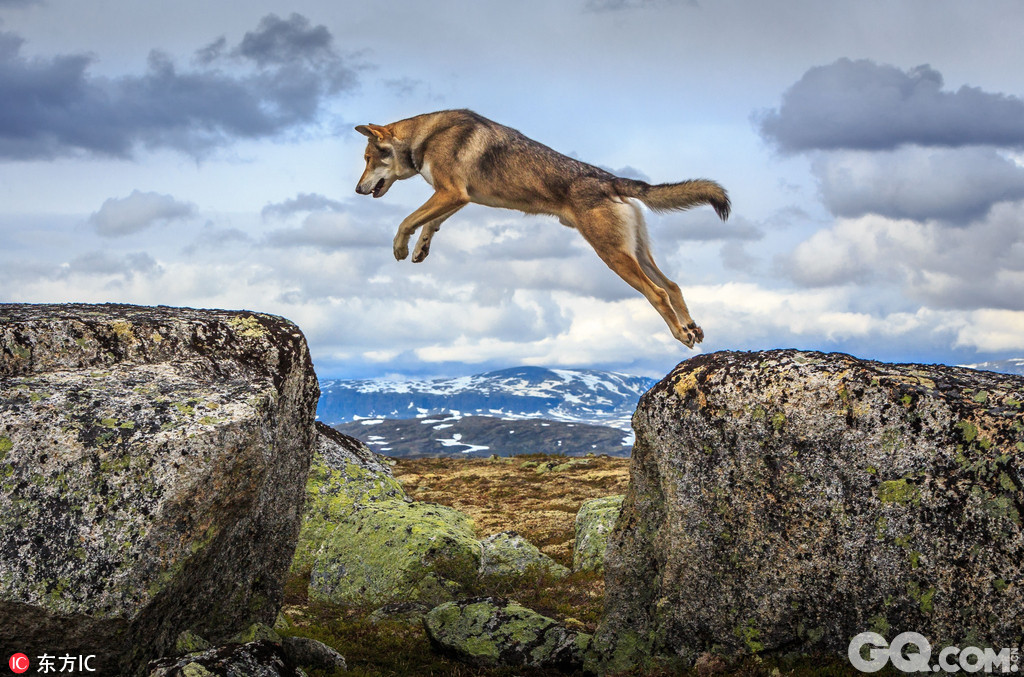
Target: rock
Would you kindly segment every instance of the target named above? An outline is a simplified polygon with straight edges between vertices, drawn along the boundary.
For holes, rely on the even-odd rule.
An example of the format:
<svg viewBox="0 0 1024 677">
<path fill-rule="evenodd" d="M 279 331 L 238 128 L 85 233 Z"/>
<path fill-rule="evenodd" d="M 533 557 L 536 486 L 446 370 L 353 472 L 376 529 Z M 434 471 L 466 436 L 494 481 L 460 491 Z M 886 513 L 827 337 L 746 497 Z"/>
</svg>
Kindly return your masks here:
<svg viewBox="0 0 1024 677">
<path fill-rule="evenodd" d="M 296 326 L 280 318 L 254 313 L 103 305 L 0 305 L 0 644 L 38 655 L 54 650 L 97 655 L 101 674 L 141 674 L 150 658 L 172 652 L 177 637 L 187 629 L 217 643 L 256 621 L 272 623 L 283 596 L 283 582 L 295 548 L 314 436 L 313 423 L 318 388 L 305 340 Z"/>
<path fill-rule="evenodd" d="M 483 667 L 506 666 L 550 667 L 573 669 L 581 667 L 584 654 L 590 641 L 590 635 L 569 630 L 552 619 L 524 607 L 514 601 L 491 597 L 482 597 L 443 604 L 430 611 L 425 618 L 425 627 L 431 641 L 442 650 L 468 663 Z"/>
<path fill-rule="evenodd" d="M 419 623 L 422 619 L 432 608 L 428 605 L 417 602 L 393 602 L 382 606 L 372 612 L 369 618 L 370 622 L 375 625 L 384 622 Z"/>
<path fill-rule="evenodd" d="M 356 440 L 320 425 L 320 446 L 308 481 L 306 514 L 292 571 L 310 571 L 310 598 L 357 606 L 378 605 L 398 600 L 436 604 L 450 600 L 459 589 L 475 579 L 480 559 L 480 545 L 475 536 L 470 517 L 445 506 L 410 501 L 386 464 Z"/>
<path fill-rule="evenodd" d="M 505 578 L 521 576 L 531 572 L 544 572 L 553 577 L 560 578 L 569 574 L 568 568 L 556 562 L 513 530 L 492 535 L 481 542 L 481 556 L 479 572 L 480 577 L 498 577 Z"/>
<path fill-rule="evenodd" d="M 178 655 L 203 651 L 212 648 L 212 644 L 202 637 L 188 630 L 186 630 L 177 636 L 173 652 L 173 655 Z"/>
<path fill-rule="evenodd" d="M 624 495 L 615 495 L 587 500 L 581 506 L 575 520 L 575 540 L 573 556 L 573 571 L 602 571 L 608 538 L 620 513 Z"/>
<path fill-rule="evenodd" d="M 653 661 L 690 665 L 704 652 L 728 655 L 803 652 L 845 656 L 851 637 L 872 630 L 889 639 L 907 629 L 923 634 L 933 646 L 1018 647 L 1024 642 L 1024 540 L 1021 523 L 1024 470 L 1024 380 L 1018 377 L 939 366 L 881 364 L 836 354 L 771 351 L 759 353 L 716 353 L 688 359 L 643 397 L 634 418 L 636 437 L 629 489 L 606 554 L 606 612 L 594 641 L 589 667 L 606 673 Z"/>
<path fill-rule="evenodd" d="M 346 660 L 341 654 L 331 647 L 314 639 L 302 637 L 285 637 L 282 641 L 282 647 L 287 660 L 293 665 L 331 672 L 338 670 L 347 670 Z"/>
<path fill-rule="evenodd" d="M 317 421 L 316 425 L 317 437 L 307 485 L 307 500 L 296 551 L 291 567 L 292 572 L 297 574 L 311 570 L 316 555 L 330 532 L 335 529 L 340 517 L 353 513 L 360 505 L 394 499 L 405 500 L 407 496 L 401 484 L 394 478 L 390 467 L 383 458 L 371 451 L 361 442 Z"/>
<path fill-rule="evenodd" d="M 305 673 L 287 661 L 282 645 L 264 640 L 243 644 L 229 644 L 204 651 L 175 658 L 166 658 L 154 661 L 149 664 L 149 677 L 304 677 Z"/>
</svg>

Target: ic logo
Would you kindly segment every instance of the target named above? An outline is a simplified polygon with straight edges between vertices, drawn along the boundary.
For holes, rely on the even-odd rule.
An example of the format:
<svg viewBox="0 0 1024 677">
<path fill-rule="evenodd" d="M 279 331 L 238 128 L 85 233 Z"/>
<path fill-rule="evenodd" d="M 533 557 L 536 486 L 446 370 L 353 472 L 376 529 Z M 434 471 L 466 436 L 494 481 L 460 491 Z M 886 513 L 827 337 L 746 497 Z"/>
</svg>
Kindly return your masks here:
<svg viewBox="0 0 1024 677">
<path fill-rule="evenodd" d="M 30 664 L 29 657 L 22 653 L 16 653 L 9 658 L 9 666 L 12 671 L 17 674 L 21 674 L 26 672 L 29 668 Z"/>
</svg>

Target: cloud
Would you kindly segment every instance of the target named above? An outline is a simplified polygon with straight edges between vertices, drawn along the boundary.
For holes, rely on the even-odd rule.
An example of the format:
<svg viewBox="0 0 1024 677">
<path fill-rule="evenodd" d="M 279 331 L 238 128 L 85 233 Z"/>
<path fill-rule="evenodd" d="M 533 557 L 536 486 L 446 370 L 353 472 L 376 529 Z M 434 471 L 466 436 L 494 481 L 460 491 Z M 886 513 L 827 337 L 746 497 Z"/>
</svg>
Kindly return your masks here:
<svg viewBox="0 0 1024 677">
<path fill-rule="evenodd" d="M 391 245 L 391 236 L 371 227 L 364 223 L 357 223 L 349 215 L 326 212 L 315 212 L 308 215 L 299 226 L 271 231 L 266 238 L 266 244 L 272 247 L 283 248 L 309 246 L 325 251 L 331 251 L 350 248 L 373 247 L 383 248 Z"/>
<path fill-rule="evenodd" d="M 742 216 L 734 216 L 727 222 L 723 222 L 709 210 L 703 210 L 685 215 L 662 216 L 658 219 L 662 222 L 657 227 L 661 236 L 676 240 L 704 242 L 734 240 L 750 241 L 762 239 L 765 233 L 756 225 Z"/>
<path fill-rule="evenodd" d="M 872 213 L 896 219 L 907 218 L 917 220 L 939 219 L 962 225 L 985 215 L 994 204 L 1024 198 L 1024 168 L 991 148 L 977 147 L 957 149 L 928 149 L 917 147 L 906 147 L 895 150 L 879 152 L 845 151 L 817 155 L 812 162 L 812 172 L 818 179 L 822 198 L 827 208 L 836 216 L 856 217 Z"/>
<path fill-rule="evenodd" d="M 332 211 L 339 212 L 345 209 L 345 204 L 316 193 L 298 193 L 296 197 L 287 199 L 282 202 L 267 204 L 261 211 L 261 217 L 266 218 L 283 218 L 299 212 L 324 211 Z"/>
<path fill-rule="evenodd" d="M 676 5 L 699 6 L 697 0 L 587 0 L 584 4 L 584 10 L 592 12 L 601 12 L 656 8 Z"/>
<path fill-rule="evenodd" d="M 105 237 L 119 237 L 136 233 L 156 225 L 186 220 L 196 216 L 196 206 L 190 203 L 179 201 L 169 195 L 134 190 L 128 197 L 107 199 L 100 208 L 89 217 L 89 222 L 98 234 Z"/>
<path fill-rule="evenodd" d="M 110 78 L 90 75 L 92 56 L 62 55 L 49 58 L 26 58 L 20 53 L 24 41 L 12 33 L 0 33 L 0 136 L 0 159 L 42 159 L 89 154 L 128 158 L 139 148 L 171 148 L 197 157 L 240 139 L 272 138 L 314 123 L 327 99 L 355 86 L 355 69 L 333 49 L 331 35 L 324 26 L 311 27 L 306 18 L 294 13 L 287 21 L 270 14 L 233 49 L 228 49 L 224 37 L 197 52 L 198 69 L 181 71 L 167 55 L 153 50 L 145 74 Z"/>
<path fill-rule="evenodd" d="M 121 276 L 127 279 L 132 278 L 135 274 L 156 275 L 162 272 L 162 268 L 152 256 L 145 252 L 136 252 L 118 255 L 102 251 L 94 251 L 85 253 L 75 257 L 61 267 L 60 276 L 67 277 L 79 275 L 90 276 Z"/>
<path fill-rule="evenodd" d="M 935 309 L 967 310 L 984 308 L 1024 311 L 1024 234 L 1019 225 L 1024 216 L 1024 202 L 998 203 L 983 219 L 973 222 L 969 228 L 950 228 L 934 221 L 924 223 L 907 219 L 896 220 L 870 214 L 856 219 L 838 219 L 832 228 L 819 231 L 777 261 L 779 272 L 801 286 L 820 287 L 852 285 L 861 288 L 864 295 L 870 295 L 872 289 L 882 295 L 908 299 Z"/>
<path fill-rule="evenodd" d="M 762 136 L 787 154 L 813 150 L 890 150 L 906 144 L 953 148 L 971 145 L 1024 146 L 1024 100 L 1004 94 L 986 92 L 976 87 L 963 86 L 954 92 L 943 90 L 943 78 L 937 70 L 925 64 L 907 71 L 868 60 L 852 60 L 843 58 L 829 65 L 811 68 L 784 93 L 780 107 L 757 115 L 755 121 Z"/>
</svg>

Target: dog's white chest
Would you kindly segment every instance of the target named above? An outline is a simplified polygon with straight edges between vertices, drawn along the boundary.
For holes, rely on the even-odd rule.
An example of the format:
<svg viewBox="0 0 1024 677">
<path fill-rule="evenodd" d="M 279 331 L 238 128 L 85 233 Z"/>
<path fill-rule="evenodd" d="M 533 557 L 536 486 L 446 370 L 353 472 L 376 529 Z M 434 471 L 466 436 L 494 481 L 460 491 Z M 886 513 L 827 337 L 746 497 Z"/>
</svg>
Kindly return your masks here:
<svg viewBox="0 0 1024 677">
<path fill-rule="evenodd" d="M 419 171 L 420 175 L 426 180 L 426 182 L 432 186 L 434 185 L 433 179 L 429 162 L 425 162 L 422 166 Z"/>
</svg>

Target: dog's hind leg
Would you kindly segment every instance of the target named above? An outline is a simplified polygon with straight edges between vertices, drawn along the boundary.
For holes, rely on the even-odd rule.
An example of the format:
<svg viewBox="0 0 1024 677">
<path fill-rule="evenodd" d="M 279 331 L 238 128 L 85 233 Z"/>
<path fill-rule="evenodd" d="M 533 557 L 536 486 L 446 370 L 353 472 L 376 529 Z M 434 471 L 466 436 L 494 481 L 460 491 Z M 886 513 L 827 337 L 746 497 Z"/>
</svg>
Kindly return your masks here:
<svg viewBox="0 0 1024 677">
<path fill-rule="evenodd" d="M 650 241 L 642 211 L 636 204 L 631 202 L 636 221 L 636 244 L 635 251 L 638 262 L 645 273 L 653 282 L 662 288 L 668 293 L 672 307 L 684 328 L 693 334 L 696 343 L 702 342 L 704 335 L 703 331 L 691 317 L 679 286 L 665 275 L 658 267 L 650 250 Z"/>
<path fill-rule="evenodd" d="M 637 235 L 631 215 L 623 212 L 629 208 L 624 205 L 610 205 L 593 209 L 580 215 L 575 219 L 577 228 L 605 263 L 628 284 L 645 296 L 667 323 L 674 337 L 691 349 L 697 340 L 697 335 L 683 326 L 673 307 L 669 293 L 651 279 L 640 264 L 636 256 Z"/>
</svg>

